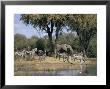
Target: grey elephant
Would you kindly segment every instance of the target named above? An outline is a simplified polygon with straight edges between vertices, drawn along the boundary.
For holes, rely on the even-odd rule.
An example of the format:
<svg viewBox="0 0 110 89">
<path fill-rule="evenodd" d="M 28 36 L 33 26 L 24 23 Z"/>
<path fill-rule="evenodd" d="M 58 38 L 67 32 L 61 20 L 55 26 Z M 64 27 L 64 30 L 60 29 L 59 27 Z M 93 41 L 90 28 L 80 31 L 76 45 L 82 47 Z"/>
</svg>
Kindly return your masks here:
<svg viewBox="0 0 110 89">
<path fill-rule="evenodd" d="M 72 56 L 73 52 L 73 50 L 71 46 L 72 45 L 67 44 L 63 44 L 59 45 L 61 44 L 56 44 L 56 48 L 55 51 L 56 59 L 58 56 L 60 60 L 60 55 L 64 56 L 62 57 L 65 58 L 69 59 L 69 56 Z M 66 54 L 67 56 L 66 58 L 65 55 L 62 54 Z"/>
</svg>

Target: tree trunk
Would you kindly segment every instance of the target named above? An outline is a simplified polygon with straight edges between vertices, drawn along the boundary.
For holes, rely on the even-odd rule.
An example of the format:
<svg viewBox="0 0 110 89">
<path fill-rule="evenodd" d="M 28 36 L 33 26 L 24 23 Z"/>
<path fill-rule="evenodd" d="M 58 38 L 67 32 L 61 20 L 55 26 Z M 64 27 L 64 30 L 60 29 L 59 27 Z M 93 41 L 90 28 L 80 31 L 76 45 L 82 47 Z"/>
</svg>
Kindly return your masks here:
<svg viewBox="0 0 110 89">
<path fill-rule="evenodd" d="M 54 50 L 54 48 L 52 38 L 52 33 L 48 33 L 49 41 L 49 49 L 51 53 L 51 55 Z"/>
<path fill-rule="evenodd" d="M 50 33 L 48 33 L 49 39 L 49 43 L 53 43 L 52 40 L 52 34 Z"/>
<path fill-rule="evenodd" d="M 55 43 L 55 47 L 56 49 L 57 40 L 58 42 L 59 32 L 61 28 L 60 24 L 57 24 L 57 27 L 55 35 L 56 36 Z"/>
<path fill-rule="evenodd" d="M 56 34 L 55 44 L 57 44 L 59 32 L 59 29 L 56 29 L 56 33 L 55 36 Z"/>
</svg>

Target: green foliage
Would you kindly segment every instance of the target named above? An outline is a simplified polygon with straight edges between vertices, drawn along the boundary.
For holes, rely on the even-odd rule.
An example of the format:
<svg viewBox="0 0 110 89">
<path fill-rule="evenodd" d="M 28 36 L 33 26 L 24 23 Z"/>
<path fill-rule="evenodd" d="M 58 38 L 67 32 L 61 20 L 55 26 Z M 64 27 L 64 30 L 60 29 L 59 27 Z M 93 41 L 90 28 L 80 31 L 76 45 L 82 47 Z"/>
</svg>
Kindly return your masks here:
<svg viewBox="0 0 110 89">
<path fill-rule="evenodd" d="M 94 36 L 96 34 L 97 30 L 97 15 L 95 14 L 21 14 L 21 18 L 20 18 L 24 24 L 28 25 L 32 25 L 36 30 L 40 30 L 46 32 L 47 34 L 47 36 L 43 38 L 38 40 L 39 39 L 29 39 L 25 42 L 23 38 L 23 42 L 19 42 L 21 43 L 21 47 L 25 47 L 22 45 L 25 45 L 27 48 L 26 43 L 32 48 L 36 46 L 41 49 L 45 48 L 51 50 L 49 51 L 53 51 L 55 47 L 55 44 L 70 44 L 75 51 L 82 51 L 88 55 L 86 56 L 92 57 L 96 57 L 96 46 L 97 44 L 95 39 Z M 76 37 L 71 33 L 68 34 L 64 33 L 63 34 L 64 27 L 66 27 L 70 28 L 65 30 L 70 30 L 72 32 L 77 32 L 77 36 Z M 24 41 L 26 44 L 22 44 Z M 55 34 L 53 38 L 53 33 Z M 44 41 L 45 39 L 45 43 Z M 55 27 L 57 28 L 54 28 Z"/>
<path fill-rule="evenodd" d="M 74 34 L 76 33 L 61 33 L 63 34 L 59 36 L 58 44 L 67 44 L 71 45 L 74 51 L 79 51 L 80 46 L 79 45 L 79 39 L 77 35 Z"/>
<path fill-rule="evenodd" d="M 72 30 L 74 31 L 74 29 L 77 33 L 79 37 L 80 49 L 82 51 L 85 53 L 87 53 L 87 51 L 91 38 L 96 34 L 97 30 L 97 15 L 95 14 L 75 14 L 71 15 L 66 16 L 68 17 L 67 20 L 68 25 L 71 29 Z"/>
<path fill-rule="evenodd" d="M 78 36 L 77 38 L 73 38 L 73 40 L 71 44 L 72 47 L 75 52 L 80 52 L 80 46 Z"/>
<path fill-rule="evenodd" d="M 95 36 L 91 39 L 88 49 L 87 56 L 89 57 L 93 57 L 93 58 L 97 57 L 97 43 L 96 36 Z"/>
<path fill-rule="evenodd" d="M 80 46 L 79 37 L 78 36 L 74 36 L 74 34 L 70 33 L 63 33 L 63 34 L 59 36 L 59 38 L 58 43 L 61 44 L 70 44 L 72 47 L 75 53 L 76 52 L 80 52 L 80 48 L 81 50 Z M 94 58 L 97 57 L 97 46 L 96 35 L 93 37 L 92 37 L 88 46 L 87 52 L 87 56 L 90 57 Z"/>
<path fill-rule="evenodd" d="M 53 23 L 55 27 L 62 26 L 64 25 L 65 16 L 64 18 L 65 14 L 64 15 L 62 14 L 21 14 L 21 19 L 23 22 L 24 23 L 27 25 L 30 24 L 35 28 L 38 27 L 41 29 L 39 30 L 45 30 L 48 34 L 48 30 L 45 28 L 48 28 L 48 24 L 51 23 Z"/>
<path fill-rule="evenodd" d="M 43 39 L 38 39 L 36 43 L 36 46 L 38 50 L 43 50 L 44 51 L 46 47 L 45 40 Z"/>
<path fill-rule="evenodd" d="M 19 34 L 16 34 L 14 37 L 14 48 L 16 48 L 20 50 L 27 47 L 28 46 L 27 42 L 27 38 L 23 35 Z"/>
<path fill-rule="evenodd" d="M 34 36 L 29 39 L 27 39 L 24 35 L 20 34 L 15 34 L 14 39 L 14 46 L 15 50 L 16 48 L 20 50 L 25 49 L 23 48 L 28 49 L 26 48 L 30 47 L 30 49 L 35 48 L 37 40 L 38 40 L 38 38 Z"/>
<path fill-rule="evenodd" d="M 28 40 L 28 46 L 32 48 L 31 49 L 36 47 L 36 43 L 39 38 L 38 38 L 34 36 L 33 36 L 29 39 Z"/>
<path fill-rule="evenodd" d="M 58 38 L 59 32 L 65 24 L 65 15 L 61 14 L 22 14 L 20 19 L 22 20 L 24 24 L 28 25 L 32 25 L 34 28 L 38 28 L 36 30 L 46 31 L 44 32 L 48 33 L 48 39 L 49 37 L 48 41 L 49 39 L 50 50 L 52 51 L 54 49 L 53 47 L 53 43 L 52 39 L 53 41 L 52 35 L 54 30 L 57 30 L 55 31 L 56 33 L 55 32 L 56 37 L 56 41 L 55 39 L 56 43 Z M 53 28 L 56 27 L 56 29 Z"/>
<path fill-rule="evenodd" d="M 46 48 L 48 51 L 53 52 L 54 52 L 55 46 L 55 44 L 54 43 L 50 44 L 49 41 L 47 41 Z M 51 48 L 51 46 L 52 46 L 52 47 Z"/>
</svg>

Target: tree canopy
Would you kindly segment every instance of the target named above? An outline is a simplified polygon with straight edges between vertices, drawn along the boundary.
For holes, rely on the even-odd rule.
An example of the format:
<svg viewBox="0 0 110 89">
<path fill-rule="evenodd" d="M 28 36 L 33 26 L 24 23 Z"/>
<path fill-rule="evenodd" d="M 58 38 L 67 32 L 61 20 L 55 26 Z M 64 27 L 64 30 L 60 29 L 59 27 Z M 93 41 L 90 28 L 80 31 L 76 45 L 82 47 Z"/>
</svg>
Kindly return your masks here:
<svg viewBox="0 0 110 89">
<path fill-rule="evenodd" d="M 87 53 L 89 46 L 91 40 L 97 32 L 97 15 L 95 14 L 21 14 L 21 18 L 20 18 L 23 22 L 24 24 L 33 26 L 33 27 L 37 29 L 35 30 L 40 30 L 46 32 L 48 34 L 49 46 L 51 51 L 54 51 L 54 43 L 57 44 L 58 39 L 60 38 L 59 35 L 60 37 L 60 33 L 65 27 L 67 31 L 68 29 L 72 32 L 76 31 L 75 32 L 77 33 L 78 39 L 77 37 L 78 41 L 78 42 L 76 43 L 80 45 L 78 46 L 80 50 L 81 51 L 85 54 L 87 54 Z M 54 40 L 55 42 L 53 42 L 53 36 L 52 36 L 55 31 L 55 40 Z M 67 27 L 69 28 L 66 28 Z M 68 39 L 68 36 L 67 37 Z"/>
<path fill-rule="evenodd" d="M 49 40 L 49 42 L 51 46 L 50 45 L 50 50 L 53 50 L 53 45 L 52 36 L 54 29 L 56 33 L 55 32 L 56 38 L 55 42 L 56 41 L 57 42 L 59 32 L 65 24 L 65 15 L 59 14 L 22 14 L 21 17 L 21 19 L 23 22 L 24 23 L 27 25 L 31 25 L 38 30 L 40 30 L 44 31 L 48 34 Z"/>
<path fill-rule="evenodd" d="M 70 29 L 74 31 L 75 30 L 76 31 L 78 36 L 79 36 L 80 47 L 82 47 L 80 49 L 85 53 L 86 53 L 91 39 L 96 33 L 97 31 L 97 15 L 95 14 L 75 14 L 71 15 L 68 15 L 67 17 L 67 21 L 68 25 L 70 28 Z"/>
</svg>

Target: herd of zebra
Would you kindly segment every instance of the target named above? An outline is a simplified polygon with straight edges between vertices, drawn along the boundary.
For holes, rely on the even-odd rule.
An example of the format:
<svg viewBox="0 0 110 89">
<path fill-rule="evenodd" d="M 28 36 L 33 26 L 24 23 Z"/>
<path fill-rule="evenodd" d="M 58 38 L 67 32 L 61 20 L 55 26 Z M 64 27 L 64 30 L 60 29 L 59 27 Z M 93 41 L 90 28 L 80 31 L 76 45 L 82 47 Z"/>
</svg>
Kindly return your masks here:
<svg viewBox="0 0 110 89">
<path fill-rule="evenodd" d="M 35 56 L 38 56 L 39 58 L 39 60 L 41 60 L 45 59 L 46 55 L 46 51 L 40 50 L 39 50 L 36 48 L 35 48 L 31 50 L 26 50 L 24 49 L 20 51 L 16 51 L 15 54 L 15 59 L 21 59 L 19 60 L 26 59 L 24 60 L 29 59 L 29 60 L 35 58 Z"/>
<path fill-rule="evenodd" d="M 38 48 L 35 48 L 31 50 L 27 50 L 23 49 L 22 51 L 18 51 L 18 50 L 14 52 L 15 56 L 15 59 L 19 59 L 20 60 L 24 59 L 25 60 L 30 59 L 28 60 L 35 59 L 36 59 L 36 56 L 38 60 L 41 61 L 46 59 L 47 56 L 48 58 L 49 51 L 45 50 L 38 50 Z M 57 45 L 57 49 L 58 49 L 59 46 L 60 48 L 59 50 L 56 50 L 55 49 L 54 56 L 57 60 L 58 57 L 60 61 L 60 58 L 63 58 L 64 63 L 67 59 L 67 61 L 70 59 L 76 61 L 74 60 L 79 60 L 80 62 L 83 61 L 85 62 L 86 61 L 86 57 L 82 55 L 84 54 L 82 52 L 78 53 L 73 53 L 71 54 L 66 51 L 61 47 L 60 46 L 61 45 Z M 70 47 L 66 45 L 66 47 L 70 48 Z"/>
</svg>

